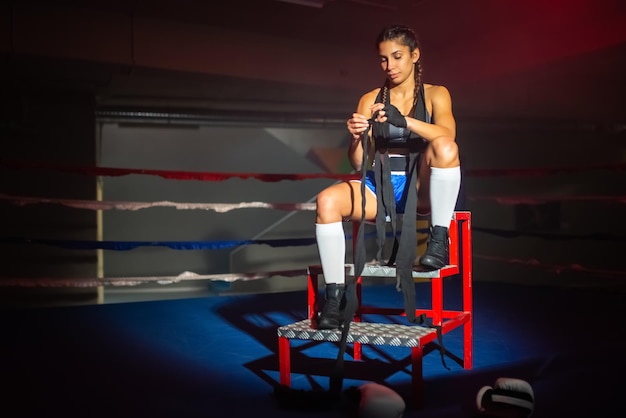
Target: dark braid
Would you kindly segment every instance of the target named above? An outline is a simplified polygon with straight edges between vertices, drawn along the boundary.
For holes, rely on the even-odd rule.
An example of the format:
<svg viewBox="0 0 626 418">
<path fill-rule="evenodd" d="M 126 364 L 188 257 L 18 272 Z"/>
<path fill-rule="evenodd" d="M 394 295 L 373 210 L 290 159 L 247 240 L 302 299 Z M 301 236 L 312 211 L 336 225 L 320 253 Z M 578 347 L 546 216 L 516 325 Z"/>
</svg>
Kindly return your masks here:
<svg viewBox="0 0 626 418">
<path fill-rule="evenodd" d="M 397 24 L 389 25 L 381 31 L 376 41 L 376 48 L 378 48 L 381 42 L 393 40 L 398 40 L 403 45 L 408 46 L 411 52 L 419 48 L 419 42 L 416 33 L 408 26 Z M 421 57 L 419 58 L 415 65 L 415 82 L 414 101 L 413 106 L 417 105 L 419 98 L 419 90 L 422 83 L 422 69 L 420 61 Z M 384 95 L 387 95 L 388 84 L 388 80 L 386 80 L 384 88 Z"/>
<path fill-rule="evenodd" d="M 415 74 L 415 81 L 414 102 L 413 106 L 414 108 L 417 104 L 419 99 L 419 90 L 422 83 L 422 71 L 423 73 L 422 67 L 420 61 L 421 57 L 416 63 L 414 72 Z"/>
</svg>

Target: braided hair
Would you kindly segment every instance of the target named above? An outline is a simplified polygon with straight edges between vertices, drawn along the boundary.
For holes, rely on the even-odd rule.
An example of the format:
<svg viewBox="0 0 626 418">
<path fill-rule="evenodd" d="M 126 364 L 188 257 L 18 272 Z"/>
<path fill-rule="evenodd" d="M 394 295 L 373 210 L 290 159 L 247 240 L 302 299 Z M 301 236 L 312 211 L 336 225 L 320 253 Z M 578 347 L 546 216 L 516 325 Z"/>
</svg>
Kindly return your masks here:
<svg viewBox="0 0 626 418">
<path fill-rule="evenodd" d="M 375 46 L 376 50 L 383 41 L 396 41 L 405 46 L 409 47 L 411 53 L 417 49 L 419 49 L 419 42 L 416 34 L 409 26 L 398 24 L 393 24 L 384 28 L 377 37 Z M 419 90 L 422 83 L 422 76 L 421 55 L 415 64 L 414 78 L 415 76 L 414 99 L 413 107 L 417 104 L 419 97 Z M 386 97 L 389 87 L 389 81 L 386 80 L 384 87 L 383 97 Z"/>
</svg>

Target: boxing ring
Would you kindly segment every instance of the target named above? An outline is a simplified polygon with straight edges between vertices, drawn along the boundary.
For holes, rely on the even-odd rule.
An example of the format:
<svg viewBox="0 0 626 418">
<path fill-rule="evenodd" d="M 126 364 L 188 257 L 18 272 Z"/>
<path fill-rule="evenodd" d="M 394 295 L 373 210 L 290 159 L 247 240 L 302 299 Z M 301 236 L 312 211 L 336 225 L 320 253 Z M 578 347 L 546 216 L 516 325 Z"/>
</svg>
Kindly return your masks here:
<svg viewBox="0 0 626 418">
<path fill-rule="evenodd" d="M 288 212 L 315 212 L 315 202 L 266 202 L 210 203 L 155 201 L 150 202 L 85 200 L 14 195 L 0 192 L 0 200 L 2 204 L 18 207 L 45 205 L 99 212 L 106 211 L 127 211 L 136 212 L 151 208 L 170 208 L 180 211 L 207 211 L 223 214 L 230 212 L 254 208 Z M 298 182 L 313 179 L 325 179 L 341 181 L 359 178 L 357 174 L 334 174 L 330 173 L 310 174 L 229 173 L 215 172 L 187 172 L 163 170 L 129 169 L 75 166 L 63 164 L 0 160 L 0 166 L 6 169 L 36 171 L 42 173 L 54 171 L 94 177 L 119 177 L 133 175 L 152 176 L 174 181 L 188 181 L 219 182 L 233 178 L 272 183 L 284 181 Z M 275 271 L 221 272 L 210 274 L 199 272 L 183 271 L 176 275 L 124 277 L 1 277 L 0 286 L 9 287 L 78 287 L 135 286 L 144 283 L 170 284 L 185 281 L 249 281 L 281 276 L 287 277 L 307 276 L 307 264 L 297 269 L 280 269 Z M 276 248 L 316 245 L 312 233 L 308 237 L 268 239 L 243 239 L 212 241 L 124 241 L 45 239 L 31 236 L 5 236 L 0 239 L 7 245 L 49 246 L 70 250 L 99 250 L 115 252 L 131 250 L 142 247 L 164 247 L 178 251 L 195 250 L 208 251 L 260 245 Z M 572 196 L 499 196 L 469 195 L 464 198 L 469 205 L 476 206 L 486 202 L 507 206 L 523 205 L 536 206 L 552 202 L 581 202 L 614 205 L 626 204 L 626 195 Z M 586 267 L 582 261 L 555 265 L 546 260 L 534 259 L 523 259 L 515 256 L 503 257 L 474 252 L 472 258 L 506 264 L 528 266 L 556 273 L 567 271 L 575 271 L 613 278 L 624 277 L 624 272 Z M 578 172 L 599 170 L 620 172 L 626 169 L 625 164 L 606 164 L 597 166 L 548 169 L 471 170 L 465 173 L 464 177 L 544 177 Z M 622 242 L 622 234 L 586 234 L 553 236 L 555 234 L 505 230 L 474 224 L 473 231 L 512 239 L 523 235 L 540 236 L 550 239 L 601 239 L 612 242 Z"/>
<path fill-rule="evenodd" d="M 278 276 L 289 277 L 307 277 L 308 300 L 302 300 L 303 307 L 307 303 L 309 317 L 296 325 L 286 324 L 278 329 L 278 337 L 290 339 L 298 333 L 305 333 L 316 306 L 316 283 L 320 268 L 313 265 L 303 265 L 301 269 L 252 272 L 226 272 L 210 274 L 184 271 L 177 275 L 110 277 L 1 277 L 0 282 L 1 287 L 38 288 L 70 288 L 135 287 L 150 283 L 164 286 L 184 282 L 240 282 L 272 279 Z M 163 201 L 148 202 L 85 200 L 14 195 L 1 193 L 0 202 L 18 207 L 37 205 L 51 205 L 91 211 L 140 211 L 148 208 L 161 207 L 179 210 L 197 210 L 224 213 L 250 208 L 283 211 L 315 211 L 315 205 L 311 202 L 295 203 L 244 202 L 236 203 L 195 203 Z M 268 246 L 277 250 L 283 247 L 315 245 L 315 237 L 205 241 L 102 241 L 61 240 L 14 236 L 2 238 L 4 245 L 13 244 L 31 246 L 43 245 L 61 248 L 68 251 L 78 250 L 126 251 L 141 247 L 165 247 L 176 251 L 195 250 L 207 251 L 254 245 Z M 45 164 L 30 164 L 2 161 L 2 166 L 14 169 L 41 170 L 57 170 L 93 176 L 121 176 L 135 174 L 160 177 L 171 180 L 220 181 L 235 177 L 243 180 L 252 179 L 273 183 L 284 180 L 299 181 L 315 178 L 324 178 L 337 181 L 355 178 L 353 175 L 319 174 L 297 174 L 293 175 L 242 173 L 175 172 L 164 170 L 131 170 L 107 168 L 79 167 Z M 472 252 L 464 254 L 466 267 L 474 259 L 479 259 L 559 272 L 570 270 L 597 275 L 604 275 L 612 279 L 625 277 L 624 272 L 603 270 L 585 267 L 582 263 L 555 266 L 545 263 L 513 257 L 507 259 Z M 418 347 L 419 353 L 413 352 L 414 383 L 416 394 L 421 384 L 421 350 L 423 345 L 436 341 L 435 331 L 419 329 L 417 340 L 409 338 L 404 334 L 398 336 L 401 345 L 408 347 Z M 466 342 L 471 348 L 464 353 L 463 368 L 472 368 L 471 339 L 471 292 L 467 299 L 469 304 L 458 312 L 446 311 L 441 306 L 435 321 L 441 323 L 443 316 L 464 315 L 456 319 L 458 326 L 465 326 L 469 333 Z M 540 204 L 546 201 L 545 197 L 509 197 L 467 196 L 468 202 L 491 200 L 503 205 L 523 204 L 527 205 Z M 624 204 L 625 197 L 605 196 L 571 196 L 570 200 Z M 357 327 L 351 341 L 358 348 L 359 339 L 365 340 L 380 331 L 362 330 Z M 506 170 L 497 173 L 471 172 L 466 175 L 521 175 L 529 173 L 523 171 Z M 372 271 L 370 275 L 378 277 L 393 277 L 393 272 Z M 337 336 L 316 337 L 312 334 L 305 337 L 312 340 L 331 341 Z M 288 383 L 288 369 L 281 365 L 281 378 L 283 383 Z M 473 224 L 471 230 L 487 233 L 499 233 Z M 281 362 L 286 363 L 286 343 L 282 342 L 278 345 L 283 352 Z M 458 265 L 449 268 L 449 276 L 458 275 L 460 269 Z M 471 290 L 471 270 L 467 269 L 468 276 L 465 288 Z M 460 211 L 461 218 L 469 223 L 469 212 Z M 432 299 L 443 303 L 443 294 L 438 294 Z M 362 314 L 376 314 L 381 312 L 363 310 Z M 554 172 L 540 172 L 533 175 L 550 175 Z M 607 169 L 623 169 L 623 166 L 612 166 Z M 434 279 L 417 275 L 416 279 Z M 352 354 L 358 359 L 359 353 L 356 349 Z M 620 240 L 620 236 L 607 238 L 611 240 Z M 347 234 L 346 239 L 353 238 Z"/>
</svg>

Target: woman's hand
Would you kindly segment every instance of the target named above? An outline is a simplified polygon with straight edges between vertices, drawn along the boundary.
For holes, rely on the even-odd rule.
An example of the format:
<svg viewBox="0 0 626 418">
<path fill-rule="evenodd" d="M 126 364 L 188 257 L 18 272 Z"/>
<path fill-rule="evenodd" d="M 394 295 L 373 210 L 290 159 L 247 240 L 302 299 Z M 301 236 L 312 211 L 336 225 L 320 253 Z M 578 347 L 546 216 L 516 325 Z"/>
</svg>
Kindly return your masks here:
<svg viewBox="0 0 626 418">
<path fill-rule="evenodd" d="M 384 104 L 382 103 L 375 103 L 369 107 L 372 113 L 372 122 L 374 122 L 383 123 L 387 121 L 384 110 Z"/>
<path fill-rule="evenodd" d="M 379 123 L 383 123 L 388 122 L 394 126 L 406 128 L 407 127 L 407 123 L 406 119 L 395 106 L 389 104 L 386 108 L 383 103 L 376 103 L 370 106 L 370 108 L 372 111 L 374 121 Z"/>
<path fill-rule="evenodd" d="M 353 113 L 351 118 L 347 122 L 347 126 L 348 130 L 352 135 L 355 140 L 360 138 L 363 134 L 365 132 L 369 129 L 369 121 L 363 114 Z"/>
</svg>

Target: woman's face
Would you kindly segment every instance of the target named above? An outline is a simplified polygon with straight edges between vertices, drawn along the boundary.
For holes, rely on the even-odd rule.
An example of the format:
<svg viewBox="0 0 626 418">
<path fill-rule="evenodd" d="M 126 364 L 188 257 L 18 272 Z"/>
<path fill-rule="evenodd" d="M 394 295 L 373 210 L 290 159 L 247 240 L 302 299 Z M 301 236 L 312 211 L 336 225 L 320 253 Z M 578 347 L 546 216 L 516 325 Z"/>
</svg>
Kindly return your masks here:
<svg viewBox="0 0 626 418">
<path fill-rule="evenodd" d="M 400 84 L 409 78 L 413 79 L 414 66 L 419 58 L 419 50 L 410 51 L 410 48 L 394 40 L 384 41 L 379 44 L 379 52 L 381 67 L 386 74 L 391 83 L 396 84 Z"/>
</svg>

